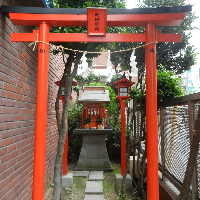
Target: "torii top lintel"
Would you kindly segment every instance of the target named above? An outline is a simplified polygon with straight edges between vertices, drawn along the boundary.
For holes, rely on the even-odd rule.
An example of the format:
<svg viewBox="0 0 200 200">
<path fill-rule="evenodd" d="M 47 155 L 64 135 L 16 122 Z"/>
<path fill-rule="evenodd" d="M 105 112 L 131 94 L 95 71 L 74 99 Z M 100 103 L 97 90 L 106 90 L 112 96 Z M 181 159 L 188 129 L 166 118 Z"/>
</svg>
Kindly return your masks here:
<svg viewBox="0 0 200 200">
<path fill-rule="evenodd" d="M 152 22 L 156 24 L 156 26 L 175 26 L 180 24 L 183 20 L 185 16 L 185 13 L 191 12 L 193 6 L 189 5 L 189 6 L 162 7 L 154 8 L 145 8 L 123 9 L 107 9 L 107 26 L 122 27 L 126 26 L 135 27 L 144 26 L 148 22 Z M 77 9 L 53 8 L 41 8 L 6 6 L 2 6 L 4 12 L 9 12 L 10 19 L 17 25 L 26 26 L 38 26 L 39 23 L 45 21 L 51 26 L 87 26 L 87 9 L 75 8 Z"/>
<path fill-rule="evenodd" d="M 156 26 L 177 26 L 184 20 L 186 13 L 191 12 L 193 6 L 190 5 L 186 6 L 165 7 L 151 8 L 145 8 L 123 9 L 107 9 L 107 13 L 106 26 L 113 27 L 145 27 L 148 23 L 152 23 Z M 88 16 L 87 15 L 87 9 L 82 9 L 78 8 L 74 9 L 56 8 L 49 8 L 6 6 L 1 6 L 2 12 L 9 13 L 10 20 L 16 25 L 27 26 L 39 26 L 40 23 L 46 23 L 50 26 L 62 26 L 66 27 L 75 26 L 80 26 L 87 27 Z M 91 37 L 84 33 L 49 33 L 49 42 L 146 42 L 146 33 L 130 34 L 106 33 L 105 37 L 99 36 Z M 11 39 L 13 41 L 29 42 L 37 40 L 38 31 L 34 30 L 33 33 L 13 33 Z M 163 34 L 159 31 L 157 31 L 157 38 L 156 38 L 158 42 L 181 42 L 183 37 L 179 34 Z"/>
</svg>

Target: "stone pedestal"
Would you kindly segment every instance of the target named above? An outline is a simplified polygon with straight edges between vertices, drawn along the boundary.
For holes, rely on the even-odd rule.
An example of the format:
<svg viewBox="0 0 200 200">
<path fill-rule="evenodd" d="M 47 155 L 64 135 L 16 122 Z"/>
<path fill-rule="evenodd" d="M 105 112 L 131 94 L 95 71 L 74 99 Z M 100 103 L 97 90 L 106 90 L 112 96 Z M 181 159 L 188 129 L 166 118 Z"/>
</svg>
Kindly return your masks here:
<svg viewBox="0 0 200 200">
<path fill-rule="evenodd" d="M 77 134 L 81 134 L 83 139 L 82 144 L 82 148 L 80 154 L 79 159 L 75 168 L 76 171 L 84 171 L 82 170 L 89 171 L 113 171 L 113 169 L 109 160 L 107 152 L 105 140 L 106 134 L 112 133 L 112 129 L 105 129 L 101 130 L 95 129 L 77 129 L 75 130 Z"/>
<path fill-rule="evenodd" d="M 71 173 L 66 174 L 68 175 L 62 175 L 62 180 L 63 188 L 68 188 L 72 189 L 73 183 L 73 174 Z"/>
<path fill-rule="evenodd" d="M 115 191 L 118 195 L 119 193 L 122 185 L 122 181 L 123 177 L 121 174 L 115 174 Z M 129 192 L 133 191 L 132 190 L 132 179 L 130 175 L 128 174 L 127 174 L 125 179 L 124 186 L 124 191 Z"/>
</svg>

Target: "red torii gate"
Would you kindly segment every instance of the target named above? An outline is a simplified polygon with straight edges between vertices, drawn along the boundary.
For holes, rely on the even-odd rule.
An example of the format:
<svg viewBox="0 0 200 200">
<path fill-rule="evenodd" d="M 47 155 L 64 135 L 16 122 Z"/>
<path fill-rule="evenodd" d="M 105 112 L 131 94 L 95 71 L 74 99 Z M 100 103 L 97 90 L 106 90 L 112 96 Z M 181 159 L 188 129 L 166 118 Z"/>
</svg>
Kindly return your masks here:
<svg viewBox="0 0 200 200">
<path fill-rule="evenodd" d="M 42 200 L 44 197 L 44 185 L 45 163 L 46 141 L 47 102 L 48 94 L 48 72 L 49 42 L 145 42 L 146 45 L 145 50 L 146 72 L 146 113 L 147 149 L 147 192 L 148 200 L 159 200 L 158 187 L 158 142 L 157 119 L 157 88 L 156 65 L 156 41 L 161 42 L 181 42 L 181 34 L 163 34 L 159 31 L 156 30 L 156 26 L 177 26 L 182 22 L 187 12 L 191 12 L 192 6 L 163 7 L 157 8 L 116 9 L 108 9 L 107 12 L 106 26 L 120 27 L 125 26 L 145 27 L 146 32 L 138 34 L 119 34 L 115 33 L 99 34 L 97 37 L 92 34 L 82 33 L 49 33 L 49 28 L 52 26 L 88 26 L 87 9 L 62 9 L 19 7 L 2 6 L 2 11 L 9 13 L 10 20 L 16 25 L 27 26 L 38 26 L 40 30 L 35 30 L 31 33 L 13 33 L 11 37 L 11 41 L 16 42 L 29 42 L 38 41 L 38 66 L 37 87 L 36 110 L 36 120 L 35 141 L 34 164 L 33 191 L 32 200 Z"/>
</svg>

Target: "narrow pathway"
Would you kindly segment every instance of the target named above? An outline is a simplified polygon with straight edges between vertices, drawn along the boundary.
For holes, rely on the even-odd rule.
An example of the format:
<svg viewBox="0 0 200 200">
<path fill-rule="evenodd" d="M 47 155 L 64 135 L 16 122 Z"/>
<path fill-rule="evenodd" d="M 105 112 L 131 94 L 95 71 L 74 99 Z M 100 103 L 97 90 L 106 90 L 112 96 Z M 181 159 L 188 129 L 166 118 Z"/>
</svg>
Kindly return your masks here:
<svg viewBox="0 0 200 200">
<path fill-rule="evenodd" d="M 104 180 L 103 171 L 91 171 L 89 174 L 88 182 L 87 180 L 86 183 L 85 196 L 84 200 L 104 200 L 103 191 L 102 181 Z"/>
<path fill-rule="evenodd" d="M 83 171 L 85 172 L 74 171 L 74 173 L 73 173 L 76 177 L 83 176 L 87 177 L 88 180 L 86 182 L 85 195 L 84 200 L 104 200 L 103 189 L 103 185 L 102 185 L 104 178 L 103 171 L 89 171 L 91 172 Z"/>
</svg>

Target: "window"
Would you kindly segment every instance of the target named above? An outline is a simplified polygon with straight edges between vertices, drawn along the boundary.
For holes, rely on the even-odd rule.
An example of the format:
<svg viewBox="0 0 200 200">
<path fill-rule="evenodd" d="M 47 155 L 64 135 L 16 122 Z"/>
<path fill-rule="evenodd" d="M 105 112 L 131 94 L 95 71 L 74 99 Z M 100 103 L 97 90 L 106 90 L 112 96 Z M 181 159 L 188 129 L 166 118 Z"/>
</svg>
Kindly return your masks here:
<svg viewBox="0 0 200 200">
<path fill-rule="evenodd" d="M 120 96 L 128 96 L 128 87 L 120 87 Z"/>
</svg>

